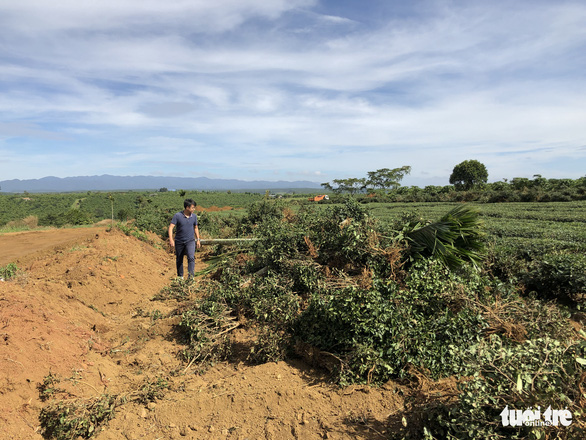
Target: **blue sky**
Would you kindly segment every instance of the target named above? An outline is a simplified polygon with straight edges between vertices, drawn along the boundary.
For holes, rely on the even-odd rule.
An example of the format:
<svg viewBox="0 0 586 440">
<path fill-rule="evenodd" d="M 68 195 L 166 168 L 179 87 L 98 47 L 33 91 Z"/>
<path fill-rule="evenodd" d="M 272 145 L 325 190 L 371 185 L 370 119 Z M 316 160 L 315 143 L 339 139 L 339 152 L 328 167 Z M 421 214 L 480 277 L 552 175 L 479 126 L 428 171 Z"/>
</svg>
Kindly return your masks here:
<svg viewBox="0 0 586 440">
<path fill-rule="evenodd" d="M 447 184 L 454 165 L 466 159 L 477 159 L 487 166 L 490 182 L 517 177 L 577 178 L 586 175 L 586 2 L 558 0 L 454 0 L 450 1 L 348 0 L 58 0 L 0 0 L 0 180 L 109 174 L 230 178 L 246 180 L 308 180 L 322 183 L 336 178 L 365 177 L 368 171 L 410 165 L 413 171 L 402 183 L 410 185 Z"/>
</svg>

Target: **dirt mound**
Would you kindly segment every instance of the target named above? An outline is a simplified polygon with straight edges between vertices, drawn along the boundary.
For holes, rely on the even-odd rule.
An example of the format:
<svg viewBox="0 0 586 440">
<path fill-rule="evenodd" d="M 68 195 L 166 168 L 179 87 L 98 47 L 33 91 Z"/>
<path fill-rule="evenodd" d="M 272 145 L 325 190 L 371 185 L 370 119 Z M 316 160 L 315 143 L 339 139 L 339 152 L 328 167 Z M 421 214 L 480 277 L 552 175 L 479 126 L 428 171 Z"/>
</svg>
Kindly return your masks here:
<svg viewBox="0 0 586 440">
<path fill-rule="evenodd" d="M 129 398 L 116 409 L 115 416 L 94 439 L 145 439 L 168 438 L 214 439 L 319 439 L 384 438 L 388 418 L 404 406 L 394 384 L 382 388 L 352 387 L 343 389 L 330 385 L 324 371 L 309 366 L 300 360 L 251 366 L 244 359 L 218 364 L 203 373 L 181 360 L 181 352 L 186 348 L 173 332 L 181 317 L 173 313 L 177 305 L 173 300 L 157 301 L 151 300 L 174 277 L 174 258 L 164 250 L 155 248 L 115 229 L 94 229 L 34 232 L 0 236 L 0 265 L 13 260 L 24 272 L 9 282 L 0 282 L 0 422 L 3 439 L 42 439 L 38 414 L 54 397 L 76 399 L 96 397 L 105 393 L 127 396 L 160 382 L 166 385 L 165 395 L 150 404 Z M 234 331 L 235 342 L 247 340 L 247 329 Z M 16 243 L 29 243 L 28 250 L 41 249 L 33 254 L 22 253 Z M 204 266 L 198 258 L 196 270 Z M 40 391 L 49 399 L 42 402 Z M 46 246 L 38 245 L 42 238 Z"/>
</svg>

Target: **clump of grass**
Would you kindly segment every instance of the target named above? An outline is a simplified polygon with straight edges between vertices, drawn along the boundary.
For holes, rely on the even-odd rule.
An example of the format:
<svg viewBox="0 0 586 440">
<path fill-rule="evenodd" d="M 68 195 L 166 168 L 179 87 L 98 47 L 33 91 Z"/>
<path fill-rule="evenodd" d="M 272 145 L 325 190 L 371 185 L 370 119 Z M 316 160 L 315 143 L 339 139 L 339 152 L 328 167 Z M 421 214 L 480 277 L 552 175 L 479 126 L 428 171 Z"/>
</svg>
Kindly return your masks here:
<svg viewBox="0 0 586 440">
<path fill-rule="evenodd" d="M 6 281 L 10 279 L 15 277 L 19 271 L 19 269 L 15 263 L 9 263 L 8 265 L 0 267 L 0 278 Z"/>
<path fill-rule="evenodd" d="M 161 377 L 158 377 L 154 380 L 147 379 L 136 394 L 133 400 L 145 404 L 155 401 L 164 397 L 165 391 L 170 388 L 169 384 L 167 380 Z"/>
<path fill-rule="evenodd" d="M 156 309 L 157 310 L 152 311 L 150 315 L 151 321 L 153 323 L 157 322 L 156 321 L 164 318 L 164 316 L 162 312 L 160 310 Z"/>
<path fill-rule="evenodd" d="M 160 249 L 161 247 L 158 241 L 152 239 L 143 231 L 133 226 L 125 225 L 121 223 L 116 223 L 116 227 L 123 232 L 126 236 L 132 236 L 156 248 Z"/>
<path fill-rule="evenodd" d="M 9 263 L 8 265 L 0 267 L 0 281 L 11 281 L 23 286 L 28 283 L 28 273 L 25 271 L 17 267 L 16 263 Z"/>
</svg>

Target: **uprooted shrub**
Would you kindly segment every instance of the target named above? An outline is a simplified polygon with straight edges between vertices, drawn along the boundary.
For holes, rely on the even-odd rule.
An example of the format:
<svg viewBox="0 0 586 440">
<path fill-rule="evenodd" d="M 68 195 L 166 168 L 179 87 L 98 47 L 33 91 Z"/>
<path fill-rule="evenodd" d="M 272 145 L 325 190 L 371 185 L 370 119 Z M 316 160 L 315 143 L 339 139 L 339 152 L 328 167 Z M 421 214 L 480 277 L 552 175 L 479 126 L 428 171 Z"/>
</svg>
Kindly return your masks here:
<svg viewBox="0 0 586 440">
<path fill-rule="evenodd" d="M 399 233 L 383 229 L 356 200 L 350 199 L 343 205 L 331 207 L 322 211 L 302 210 L 296 215 L 277 216 L 275 206 L 262 202 L 256 206 L 245 222 L 258 221 L 253 229 L 258 238 L 244 263 L 234 259 L 224 263 L 214 276 L 216 283 L 205 301 L 218 301 L 233 310 L 235 315 L 291 335 L 280 339 L 292 346 L 301 341 L 338 359 L 334 372 L 338 381 L 349 383 L 359 381 L 379 382 L 404 375 L 406 365 L 412 363 L 434 371 L 435 377 L 452 374 L 458 367 L 459 360 L 450 355 L 446 348 L 449 343 L 458 345 L 481 338 L 486 325 L 481 309 L 455 304 L 454 296 L 459 295 L 464 303 L 475 296 L 475 290 L 484 289 L 488 282 L 463 272 L 459 275 L 447 269 L 446 258 L 412 258 L 415 252 L 401 252 L 410 242 L 418 243 L 418 249 L 428 251 L 426 244 L 434 230 L 432 223 L 421 223 L 426 231 L 420 239 L 405 237 L 418 229 L 413 225 Z M 459 237 L 479 238 L 473 212 L 458 207 L 450 216 L 445 216 L 439 228 L 444 241 L 452 250 L 460 245 L 454 236 L 459 224 L 466 230 Z M 407 262 L 410 266 L 408 275 L 403 268 Z M 263 222 L 259 213 L 269 213 Z"/>
<path fill-rule="evenodd" d="M 39 418 L 40 422 L 45 438 L 54 438 L 58 440 L 62 440 L 78 438 L 90 438 L 99 431 L 102 425 L 106 423 L 114 417 L 116 407 L 122 403 L 117 396 L 108 394 L 103 394 L 97 397 L 88 399 L 58 400 L 50 403 L 42 409 Z"/>
<path fill-rule="evenodd" d="M 583 393 L 584 370 L 586 350 L 586 340 L 561 342 L 548 336 L 529 340 L 521 344 L 512 345 L 500 337 L 494 336 L 484 344 L 474 344 L 468 347 L 450 347 L 466 360 L 466 367 L 462 374 L 470 376 L 458 384 L 460 392 L 457 399 L 430 400 L 426 399 L 412 399 L 407 406 L 404 416 L 406 421 L 404 429 L 394 434 L 395 438 L 418 439 L 476 439 L 480 438 L 501 439 L 541 439 L 550 438 L 565 439 L 584 438 L 586 427 L 583 418 L 586 397 Z M 548 420 L 548 408 L 552 410 L 568 410 L 571 415 L 570 426 L 565 426 L 552 419 Z M 524 424 L 522 416 L 527 416 Z"/>
<path fill-rule="evenodd" d="M 146 231 L 161 235 L 161 238 L 166 239 L 167 238 L 168 227 L 171 219 L 174 213 L 172 210 L 159 208 L 146 208 L 144 207 L 137 210 L 135 219 L 133 226 L 140 231 Z"/>
<path fill-rule="evenodd" d="M 236 251 L 212 272 L 204 300 L 224 305 L 239 322 L 252 324 L 258 331 L 248 359 L 257 362 L 283 359 L 293 353 L 330 371 L 334 381 L 341 384 L 358 383 L 380 384 L 390 379 L 411 379 L 424 375 L 432 380 L 451 377 L 460 378 L 460 390 L 448 400 L 431 399 L 434 405 L 413 404 L 412 409 L 419 419 L 408 419 L 408 426 L 419 428 L 410 434 L 432 438 L 461 438 L 464 425 L 470 423 L 469 438 L 499 438 L 500 432 L 494 423 L 494 410 L 488 411 L 488 405 L 521 405 L 537 402 L 537 397 L 553 404 L 576 405 L 583 375 L 582 354 L 574 350 L 576 336 L 562 310 L 528 295 L 521 295 L 521 289 L 509 282 L 504 282 L 479 269 L 484 253 L 481 226 L 474 211 L 459 207 L 435 223 L 412 219 L 402 225 L 382 226 L 370 217 L 362 206 L 351 200 L 340 206 L 328 207 L 322 211 L 302 208 L 297 214 L 278 215 L 268 206 L 259 207 L 246 222 L 247 228 L 258 238 L 243 258 Z M 211 315 L 201 321 L 192 319 L 192 312 L 186 311 L 183 316 L 190 319 L 191 350 L 210 337 L 205 332 L 213 328 L 212 334 L 219 334 L 229 327 L 209 326 Z M 543 368 L 548 368 L 545 376 L 557 377 L 554 387 L 571 399 L 555 398 L 553 388 L 540 391 Z M 523 388 L 513 400 L 507 400 L 517 385 Z M 573 379 L 561 378 L 563 371 L 572 371 Z M 540 339 L 545 331 L 550 339 L 546 343 Z M 264 221 L 258 212 L 269 212 Z M 203 310 L 201 304 L 193 308 L 199 313 Z"/>
<path fill-rule="evenodd" d="M 116 395 L 105 393 L 89 398 L 75 398 L 73 394 L 61 386 L 68 384 L 74 386 L 78 378 L 70 378 L 63 380 L 50 372 L 37 387 L 42 401 L 50 400 L 40 411 L 39 420 L 44 438 L 57 440 L 88 439 L 99 433 L 104 425 L 114 418 L 116 410 L 121 406 L 129 402 L 136 402 L 144 405 L 162 398 L 169 387 L 168 381 L 162 376 L 152 380 L 147 378 L 138 389 L 121 395 Z"/>
<path fill-rule="evenodd" d="M 197 361 L 203 368 L 217 361 L 226 359 L 230 351 L 229 337 L 228 333 L 239 325 L 231 315 L 231 311 L 224 302 L 205 298 L 195 302 L 190 310 L 183 312 L 181 320 L 178 326 L 180 330 L 187 338 L 189 347 L 184 353 L 184 357 L 191 364 Z"/>
<path fill-rule="evenodd" d="M 336 355 L 341 360 L 337 378 L 343 383 L 361 382 L 380 383 L 389 379 L 408 376 L 408 365 L 414 365 L 429 370 L 434 378 L 450 375 L 462 368 L 462 359 L 447 348 L 450 344 L 459 346 L 480 340 L 488 325 L 479 308 L 459 303 L 474 300 L 474 293 L 470 290 L 462 291 L 463 280 L 448 272 L 438 262 L 419 262 L 413 266 L 403 286 L 392 280 L 376 280 L 372 288 L 349 287 L 333 289 L 313 295 L 308 306 L 296 321 L 295 336 L 319 349 Z"/>
</svg>

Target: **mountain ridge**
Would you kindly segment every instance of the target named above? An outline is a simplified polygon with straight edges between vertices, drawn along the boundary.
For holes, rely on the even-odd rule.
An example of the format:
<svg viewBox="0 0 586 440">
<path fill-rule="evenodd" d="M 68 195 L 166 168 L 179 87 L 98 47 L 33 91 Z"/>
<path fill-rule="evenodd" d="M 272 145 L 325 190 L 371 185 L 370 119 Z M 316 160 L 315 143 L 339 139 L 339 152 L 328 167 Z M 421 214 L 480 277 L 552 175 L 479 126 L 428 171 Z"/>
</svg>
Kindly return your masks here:
<svg viewBox="0 0 586 440">
<path fill-rule="evenodd" d="M 321 188 L 319 183 L 307 181 L 269 181 L 263 180 L 247 181 L 235 179 L 213 179 L 205 177 L 180 177 L 146 176 L 117 176 L 105 174 L 92 176 L 78 176 L 61 178 L 53 176 L 49 176 L 37 179 L 16 179 L 0 181 L 0 192 L 63 192 L 86 191 L 111 191 L 134 190 L 157 190 L 161 188 L 193 190 L 221 190 L 272 189 L 290 189 L 294 188 L 315 189 Z"/>
</svg>

